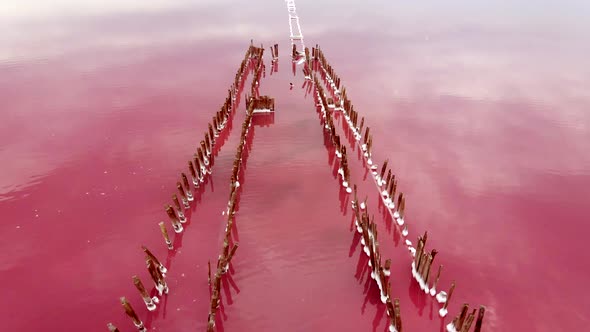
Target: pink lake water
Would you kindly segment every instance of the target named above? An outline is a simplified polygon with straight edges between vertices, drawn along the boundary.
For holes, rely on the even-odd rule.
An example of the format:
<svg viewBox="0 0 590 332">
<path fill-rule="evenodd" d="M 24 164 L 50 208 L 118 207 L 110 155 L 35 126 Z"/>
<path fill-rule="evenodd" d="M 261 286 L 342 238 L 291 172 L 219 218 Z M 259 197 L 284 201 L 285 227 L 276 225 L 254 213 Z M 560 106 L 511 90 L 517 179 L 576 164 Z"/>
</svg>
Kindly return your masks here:
<svg viewBox="0 0 590 332">
<path fill-rule="evenodd" d="M 0 312 L 3 327 L 10 331 L 63 330 L 105 331 L 110 321 L 126 332 L 134 329 L 117 300 L 126 295 L 151 331 L 205 330 L 208 308 L 207 261 L 216 259 L 222 242 L 231 169 L 246 109 L 242 101 L 226 137 L 220 141 L 211 179 L 189 214 L 185 233 L 174 238 L 176 250 L 167 251 L 156 223 L 167 219 L 162 206 L 168 204 L 178 178 L 203 136 L 212 115 L 220 108 L 250 39 L 267 46 L 279 42 L 279 73 L 266 73 L 260 92 L 275 98 L 277 111 L 272 121 L 254 121 L 236 224 L 240 247 L 233 262 L 233 271 L 223 283 L 223 308 L 218 331 L 386 331 L 387 319 L 375 285 L 368 281 L 359 240 L 351 230 L 350 198 L 343 194 L 335 176 L 333 149 L 327 145 L 312 96 L 305 94 L 300 67 L 292 74 L 287 7 L 283 1 L 236 3 L 228 1 L 77 2 L 61 0 L 50 5 L 31 1 L 0 5 L 0 233 L 0 281 L 3 291 Z M 343 81 L 356 110 L 366 117 L 374 137 L 374 159 L 381 162 L 388 157 L 407 199 L 406 219 L 413 243 L 422 232 L 429 231 L 429 247 L 438 249 L 437 261 L 445 266 L 438 289 L 447 289 L 453 279 L 458 283 L 445 320 L 437 316 L 439 305 L 420 291 L 409 270 L 409 255 L 387 216 L 377 208 L 378 194 L 355 151 L 350 151 L 352 177 L 379 223 L 382 254 L 393 260 L 392 295 L 400 299 L 405 331 L 441 331 L 464 304 L 487 306 L 483 331 L 581 331 L 589 324 L 590 298 L 585 286 L 590 270 L 584 244 L 589 230 L 587 201 L 590 196 L 590 92 L 589 4 L 584 1 L 557 3 L 548 1 L 413 3 L 298 0 L 297 8 L 307 46 L 319 44 Z M 146 244 L 167 267 L 171 291 L 157 311 L 148 314 L 130 279 L 136 273 L 149 285 L 140 245 Z"/>
</svg>

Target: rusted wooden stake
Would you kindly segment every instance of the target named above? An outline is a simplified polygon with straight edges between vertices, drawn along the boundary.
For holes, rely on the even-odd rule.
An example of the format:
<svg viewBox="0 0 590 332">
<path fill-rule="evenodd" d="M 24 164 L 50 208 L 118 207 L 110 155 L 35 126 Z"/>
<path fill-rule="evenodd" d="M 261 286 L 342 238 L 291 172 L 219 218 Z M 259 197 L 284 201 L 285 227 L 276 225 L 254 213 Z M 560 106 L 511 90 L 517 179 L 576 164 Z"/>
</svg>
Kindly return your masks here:
<svg viewBox="0 0 590 332">
<path fill-rule="evenodd" d="M 239 243 L 236 242 L 232 248 L 227 258 L 227 264 L 229 264 L 230 263 L 238 248 L 239 244 Z"/>
<path fill-rule="evenodd" d="M 177 182 L 176 187 L 177 185 L 178 193 L 179 193 L 184 206 L 186 208 L 190 207 L 188 197 L 185 191 L 185 190 L 180 182 Z"/>
<path fill-rule="evenodd" d="M 173 250 L 173 246 L 166 228 L 164 222 L 159 222 L 159 226 L 162 234 L 164 238 L 166 244 L 169 250 Z"/>
<path fill-rule="evenodd" d="M 442 308 L 440 311 L 441 313 L 445 313 L 446 316 L 446 314 L 447 308 L 453 293 L 456 285 L 455 281 L 453 279 L 451 286 L 447 295 L 445 303 L 444 303 Z"/>
<path fill-rule="evenodd" d="M 367 144 L 369 136 L 370 131 L 370 127 L 367 126 L 366 130 L 365 131 L 364 138 L 363 142 L 366 144 Z"/>
<path fill-rule="evenodd" d="M 131 318 L 134 324 L 139 331 L 143 332 L 147 331 L 146 330 L 142 321 L 141 321 L 136 313 L 130 304 L 125 297 L 120 297 L 120 301 L 124 309 L 127 316 Z"/>
<path fill-rule="evenodd" d="M 148 293 L 140 279 L 135 275 L 132 278 L 134 284 L 136 288 L 139 292 L 146 306 L 149 311 L 152 311 L 156 309 L 156 305 Z"/>
<path fill-rule="evenodd" d="M 153 261 L 158 268 L 159 270 L 162 274 L 166 274 L 167 273 L 167 269 L 156 257 L 148 248 L 142 245 L 142 249 L 148 258 Z"/>
<path fill-rule="evenodd" d="M 198 179 L 196 170 L 192 162 L 190 161 L 188 161 L 188 165 L 189 171 L 192 177 L 193 185 L 196 187 L 200 186 L 199 185 L 199 179 Z"/>
<path fill-rule="evenodd" d="M 419 236 L 418 238 L 418 242 L 415 255 L 414 258 L 414 266 L 416 271 L 418 271 L 418 267 L 421 259 L 422 258 L 422 254 L 425 245 L 423 237 Z"/>
<path fill-rule="evenodd" d="M 379 181 L 383 181 L 382 180 L 385 174 L 385 172 L 387 168 L 389 160 L 388 159 L 383 163 L 380 174 Z"/>
<path fill-rule="evenodd" d="M 189 182 L 187 177 L 185 173 L 183 173 L 185 172 L 181 173 L 181 176 L 184 186 L 187 196 L 188 200 L 191 201 L 193 200 L 193 196 L 191 192 L 189 191 L 191 190 Z"/>
<path fill-rule="evenodd" d="M 211 265 L 209 260 L 208 263 L 208 285 L 211 285 Z"/>
<path fill-rule="evenodd" d="M 386 178 L 385 185 L 385 187 L 386 189 L 389 184 L 391 180 L 392 173 L 391 170 L 389 170 Z"/>
<path fill-rule="evenodd" d="M 470 328 L 475 317 L 475 313 L 476 311 L 474 308 L 473 310 L 468 316 L 461 330 L 459 331 L 464 332 L 468 332 Z"/>
<path fill-rule="evenodd" d="M 402 322 L 401 317 L 400 302 L 398 298 L 394 299 L 394 303 L 395 321 L 395 327 L 397 331 L 398 332 L 402 332 Z"/>
<path fill-rule="evenodd" d="M 148 267 L 148 271 L 153 280 L 157 290 L 158 290 L 159 295 L 161 295 L 165 292 L 167 294 L 169 290 L 167 284 L 163 275 L 159 269 L 158 268 L 156 263 L 148 257 L 147 261 Z"/>
<path fill-rule="evenodd" d="M 185 213 L 184 215 L 183 209 L 176 194 L 173 194 L 172 199 L 175 206 L 176 212 L 177 217 L 180 222 L 180 223 L 184 223 L 187 221 L 186 218 Z M 187 208 L 185 207 L 184 207 L 185 210 Z"/>
<path fill-rule="evenodd" d="M 461 331 L 462 328 L 464 323 L 467 316 L 468 308 L 469 310 L 469 305 L 466 303 L 464 303 L 461 310 L 460 314 L 456 321 L 454 325 L 457 331 Z"/>
<path fill-rule="evenodd" d="M 431 255 L 432 259 L 429 262 L 425 272 L 426 274 L 424 278 L 425 284 L 428 286 L 431 274 L 430 272 L 431 272 L 432 263 L 433 263 L 436 256 L 438 252 L 435 248 L 431 251 Z"/>
<path fill-rule="evenodd" d="M 167 214 L 173 226 L 173 228 L 176 233 L 180 233 L 183 231 L 183 227 L 175 213 L 173 209 L 169 204 L 165 208 Z"/>
<path fill-rule="evenodd" d="M 478 315 L 474 330 L 474 332 L 480 332 L 482 327 L 485 312 L 485 308 L 484 306 L 480 306 L 478 311 Z"/>
<path fill-rule="evenodd" d="M 443 266 L 444 265 L 439 265 L 438 271 L 437 272 L 436 277 L 431 288 L 430 293 L 431 296 L 435 296 L 436 294 L 436 289 L 440 276 Z"/>
</svg>

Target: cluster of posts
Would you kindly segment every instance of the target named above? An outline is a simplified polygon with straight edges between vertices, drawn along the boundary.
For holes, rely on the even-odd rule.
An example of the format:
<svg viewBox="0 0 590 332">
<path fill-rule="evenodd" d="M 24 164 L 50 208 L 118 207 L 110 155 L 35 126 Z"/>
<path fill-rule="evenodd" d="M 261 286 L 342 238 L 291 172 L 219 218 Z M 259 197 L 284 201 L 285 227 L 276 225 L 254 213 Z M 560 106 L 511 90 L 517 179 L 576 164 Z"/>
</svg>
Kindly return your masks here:
<svg viewBox="0 0 590 332">
<path fill-rule="evenodd" d="M 246 146 L 247 137 L 252 123 L 253 110 L 255 103 L 255 97 L 246 97 L 246 104 L 247 108 L 246 117 L 242 125 L 242 130 L 234 161 L 230 182 L 230 191 L 227 209 L 227 220 L 222 250 L 217 261 L 217 267 L 213 279 L 211 275 L 211 263 L 208 264 L 208 277 L 211 293 L 210 306 L 207 323 L 207 331 L 214 331 L 216 314 L 221 304 L 221 279 L 223 274 L 227 273 L 232 259 L 238 247 L 238 243 L 233 241 L 232 234 L 232 228 L 234 224 L 234 216 L 237 206 L 240 184 L 240 176 L 242 174 L 243 157 Z M 250 48 L 250 59 L 255 68 L 254 79 L 251 89 L 251 95 L 257 95 L 259 85 L 257 80 L 260 76 L 260 72 L 265 68 L 262 62 L 262 56 L 265 49 L 252 46 Z"/>
<path fill-rule="evenodd" d="M 439 314 L 443 317 L 446 316 L 448 303 L 451 297 L 455 287 L 455 282 L 453 281 L 449 292 L 442 291 L 437 294 L 436 288 L 442 271 L 443 266 L 440 264 L 435 277 L 431 272 L 434 260 L 438 252 L 435 248 L 429 252 L 426 248 L 426 244 L 428 235 L 426 231 L 423 236 L 418 237 L 417 247 L 412 264 L 412 274 L 414 278 L 418 283 L 420 287 L 425 293 L 437 298 L 438 303 L 443 303 L 443 307 L 439 310 Z"/>
<path fill-rule="evenodd" d="M 188 162 L 188 173 L 190 177 L 184 172 L 180 174 L 180 179 L 176 184 L 177 193 L 172 195 L 172 204 L 165 205 L 165 211 L 169 218 L 175 233 L 182 233 L 187 219 L 184 213 L 195 199 L 195 194 L 202 186 L 211 172 L 213 163 L 215 143 L 220 134 L 226 127 L 236 107 L 236 99 L 243 86 L 251 55 L 255 49 L 250 45 L 236 74 L 235 79 L 229 90 L 225 101 L 221 108 L 213 117 L 204 136 L 192 158 Z M 155 310 L 162 297 L 170 291 L 166 279 L 167 269 L 146 246 L 142 246 L 148 271 L 156 291 L 156 296 L 150 296 L 145 286 L 138 276 L 134 275 L 132 279 L 135 286 L 149 311 Z M 129 302 L 125 297 L 121 297 L 120 301 L 126 314 L 140 332 L 146 331 L 146 327 Z M 168 250 L 173 250 L 174 246 L 164 222 L 159 222 L 159 227 Z M 229 253 L 229 250 L 224 242 L 223 258 L 221 267 L 226 269 L 237 247 L 237 243 Z M 112 332 L 119 332 L 118 328 L 113 323 L 108 323 L 107 328 Z"/>
<path fill-rule="evenodd" d="M 476 309 L 473 309 L 471 313 L 467 314 L 469 310 L 469 305 L 466 303 L 464 303 L 461 310 L 460 314 L 454 318 L 452 322 L 447 325 L 446 328 L 448 332 L 468 332 L 470 329 L 472 324 L 475 319 Z M 474 332 L 480 332 L 482 327 L 485 310 L 485 306 L 480 306 L 477 312 L 477 319 L 475 323 Z"/>
<path fill-rule="evenodd" d="M 386 259 L 383 264 L 381 253 L 379 247 L 377 226 L 373 217 L 369 218 L 366 202 L 359 203 L 356 185 L 354 187 L 354 199 L 351 206 L 355 216 L 355 223 L 357 231 L 362 235 L 361 242 L 364 252 L 369 258 L 368 265 L 372 268 L 371 277 L 377 284 L 379 288 L 381 301 L 386 304 L 387 312 L 390 319 L 390 331 L 402 332 L 402 325 L 400 313 L 399 299 L 394 299 L 392 303 L 390 278 L 391 272 L 391 259 Z"/>
</svg>

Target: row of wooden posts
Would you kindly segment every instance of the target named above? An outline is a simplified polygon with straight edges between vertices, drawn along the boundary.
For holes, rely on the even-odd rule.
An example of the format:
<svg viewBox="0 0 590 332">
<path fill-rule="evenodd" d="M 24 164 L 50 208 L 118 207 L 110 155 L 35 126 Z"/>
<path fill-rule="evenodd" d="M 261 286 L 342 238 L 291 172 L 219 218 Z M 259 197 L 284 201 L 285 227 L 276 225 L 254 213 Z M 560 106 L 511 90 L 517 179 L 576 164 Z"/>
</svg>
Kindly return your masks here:
<svg viewBox="0 0 590 332">
<path fill-rule="evenodd" d="M 391 295 L 391 286 L 389 278 L 391 269 L 391 259 L 387 259 L 384 263 L 379 248 L 377 227 L 373 220 L 375 218 L 370 218 L 366 208 L 366 202 L 362 203 L 358 201 L 356 186 L 351 184 L 346 147 L 342 143 L 340 137 L 336 132 L 331 112 L 328 111 L 329 105 L 321 85 L 316 75 L 313 75 L 313 80 L 316 91 L 315 100 L 322 116 L 324 130 L 327 132 L 335 149 L 335 154 L 340 161 L 339 173 L 341 177 L 342 185 L 348 194 L 354 191 L 354 199 L 352 203 L 353 210 L 355 214 L 357 229 L 362 235 L 363 250 L 369 257 L 368 263 L 371 268 L 371 277 L 376 283 L 380 290 L 381 301 L 386 305 L 387 312 L 390 319 L 390 331 L 402 332 L 402 325 L 399 299 L 393 299 Z"/>
<path fill-rule="evenodd" d="M 232 230 L 234 223 L 234 216 L 236 209 L 238 199 L 240 183 L 240 174 L 242 174 L 243 160 L 243 155 L 246 144 L 247 136 L 251 126 L 254 106 L 253 97 L 246 97 L 246 104 L 247 106 L 246 117 L 242 125 L 242 129 L 239 142 L 234 160 L 230 181 L 230 191 L 227 209 L 227 217 L 224 240 L 222 249 L 217 261 L 217 267 L 215 273 L 212 278 L 211 271 L 211 265 L 209 261 L 208 266 L 208 279 L 211 292 L 210 307 L 207 322 L 207 331 L 211 332 L 215 330 L 216 315 L 221 303 L 221 278 L 228 270 L 232 259 L 239 245 L 232 237 Z M 251 46 L 250 51 L 250 57 L 254 64 L 254 80 L 250 90 L 252 95 L 257 94 L 258 84 L 253 84 L 260 77 L 260 73 L 263 69 L 262 56 L 265 49 Z"/>
<path fill-rule="evenodd" d="M 341 80 L 327 60 L 327 58 L 317 44 L 312 50 L 311 55 L 307 60 L 311 65 L 305 66 L 303 70 L 305 77 L 310 76 L 312 70 L 319 72 L 334 99 L 333 106 L 325 99 L 329 98 L 323 91 L 318 78 L 314 75 L 314 83 L 319 93 L 318 97 L 324 105 L 326 113 L 322 116 L 327 119 L 330 126 L 333 126 L 333 120 L 328 108 L 332 108 L 336 111 L 342 111 L 349 128 L 363 153 L 366 163 L 371 170 L 385 206 L 387 207 L 400 228 L 401 233 L 404 237 L 408 237 L 408 229 L 404 219 L 405 213 L 405 203 L 406 197 L 401 191 L 397 196 L 397 205 L 396 201 L 396 194 L 398 187 L 398 181 L 394 173 L 388 167 L 388 159 L 384 162 L 379 173 L 377 164 L 373 162 L 372 155 L 373 137 L 368 126 L 365 129 L 365 117 L 361 117 L 348 97 Z M 437 252 L 434 248 L 430 253 L 425 250 L 427 234 L 423 236 L 418 238 L 418 248 L 413 248 L 410 241 L 406 239 L 406 243 L 414 258 L 412 265 L 412 273 L 415 279 L 426 293 L 437 298 L 439 303 L 443 303 L 443 307 L 439 311 L 439 315 L 443 318 L 447 313 L 448 304 L 455 287 L 455 281 L 453 281 L 448 293 L 442 291 L 437 294 L 436 288 L 443 266 L 439 265 L 436 277 L 432 277 L 431 270 Z M 338 138 L 335 143 L 338 151 L 346 151 L 345 147 L 341 146 Z M 485 310 L 482 306 L 478 318 L 482 320 Z M 464 324 L 460 328 L 468 330 L 470 325 Z M 482 328 L 479 322 L 478 327 L 477 331 Z M 431 280 L 434 280 L 431 286 L 429 284 Z"/>
<path fill-rule="evenodd" d="M 180 180 L 176 183 L 177 193 L 172 195 L 172 204 L 165 205 L 165 211 L 169 218 L 175 233 L 182 233 L 184 229 L 183 224 L 187 221 L 184 211 L 189 208 L 194 199 L 193 191 L 197 191 L 206 180 L 211 171 L 214 155 L 215 140 L 226 126 L 230 116 L 235 109 L 235 99 L 243 84 L 244 77 L 253 49 L 251 45 L 247 51 L 235 77 L 234 83 L 230 87 L 225 101 L 220 110 L 216 112 L 208 126 L 204 138 L 200 143 L 192 159 L 188 161 L 188 172 L 191 177 L 191 182 L 184 172 L 180 174 Z M 169 289 L 166 279 L 167 269 L 146 246 L 142 246 L 148 271 L 157 291 L 157 295 L 151 298 L 143 283 L 137 275 L 132 276 L 132 280 L 148 310 L 152 311 L 156 309 L 161 297 L 168 293 Z M 137 329 L 142 332 L 146 330 L 143 322 L 125 297 L 121 297 L 120 301 L 126 314 L 130 318 Z M 168 249 L 173 251 L 174 247 L 164 222 L 159 222 L 159 227 Z M 119 332 L 118 328 L 113 324 L 108 322 L 107 327 L 110 332 Z M 237 244 L 226 257 L 228 263 L 237 248 Z"/>
</svg>

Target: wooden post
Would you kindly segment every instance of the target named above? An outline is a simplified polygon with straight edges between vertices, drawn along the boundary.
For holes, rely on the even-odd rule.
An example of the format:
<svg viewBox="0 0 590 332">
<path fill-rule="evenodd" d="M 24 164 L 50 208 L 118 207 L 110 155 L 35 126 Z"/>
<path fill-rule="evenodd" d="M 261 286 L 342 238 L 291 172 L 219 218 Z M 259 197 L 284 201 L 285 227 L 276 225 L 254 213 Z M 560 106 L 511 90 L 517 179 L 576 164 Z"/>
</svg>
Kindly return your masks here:
<svg viewBox="0 0 590 332">
<path fill-rule="evenodd" d="M 437 272 L 436 277 L 431 288 L 430 292 L 431 296 L 435 296 L 436 294 L 436 289 L 441 273 L 443 266 L 444 265 L 439 265 L 438 271 Z"/>
<path fill-rule="evenodd" d="M 173 246 L 168 234 L 167 230 L 163 221 L 158 224 L 159 225 L 161 232 L 164 238 L 166 244 L 169 250 L 173 250 Z"/>
<path fill-rule="evenodd" d="M 474 332 L 480 332 L 482 327 L 484 315 L 485 313 L 485 308 L 484 306 L 480 306 L 478 313 L 478 315 L 474 330 Z"/>
<path fill-rule="evenodd" d="M 462 307 L 462 309 L 458 318 L 457 319 L 456 324 L 454 325 L 457 331 L 461 331 L 462 328 L 466 318 L 469 307 L 467 303 L 464 303 Z"/>
<path fill-rule="evenodd" d="M 176 215 L 174 211 L 170 205 L 167 205 L 165 208 L 167 214 L 173 226 L 173 228 L 176 233 L 180 233 L 183 231 L 183 227 Z"/>
<path fill-rule="evenodd" d="M 380 183 L 381 182 L 385 174 L 386 168 L 387 170 L 388 162 L 390 160 L 386 159 L 382 166 L 379 178 Z"/>
<path fill-rule="evenodd" d="M 439 310 L 439 314 L 441 317 L 445 317 L 447 313 L 447 308 L 453 293 L 456 285 L 455 281 L 453 280 L 446 299 L 445 303 L 444 303 L 442 308 Z"/>
<path fill-rule="evenodd" d="M 398 332 L 402 332 L 402 324 L 400 307 L 400 303 L 399 299 L 395 298 L 394 301 L 395 321 L 395 327 L 397 331 Z"/>
<path fill-rule="evenodd" d="M 166 274 L 167 273 L 167 269 L 155 256 L 148 248 L 142 245 L 142 249 L 148 258 L 153 261 L 158 268 L 159 270 L 162 274 Z"/>
<path fill-rule="evenodd" d="M 128 317 L 130 317 L 135 325 L 139 331 L 144 332 L 146 331 L 142 321 L 141 321 L 132 307 L 125 297 L 120 297 L 120 301 Z"/>
<path fill-rule="evenodd" d="M 135 275 L 132 278 L 133 282 L 135 286 L 139 292 L 146 306 L 149 311 L 152 311 L 156 309 L 156 305 L 148 293 L 140 279 Z"/>
</svg>

